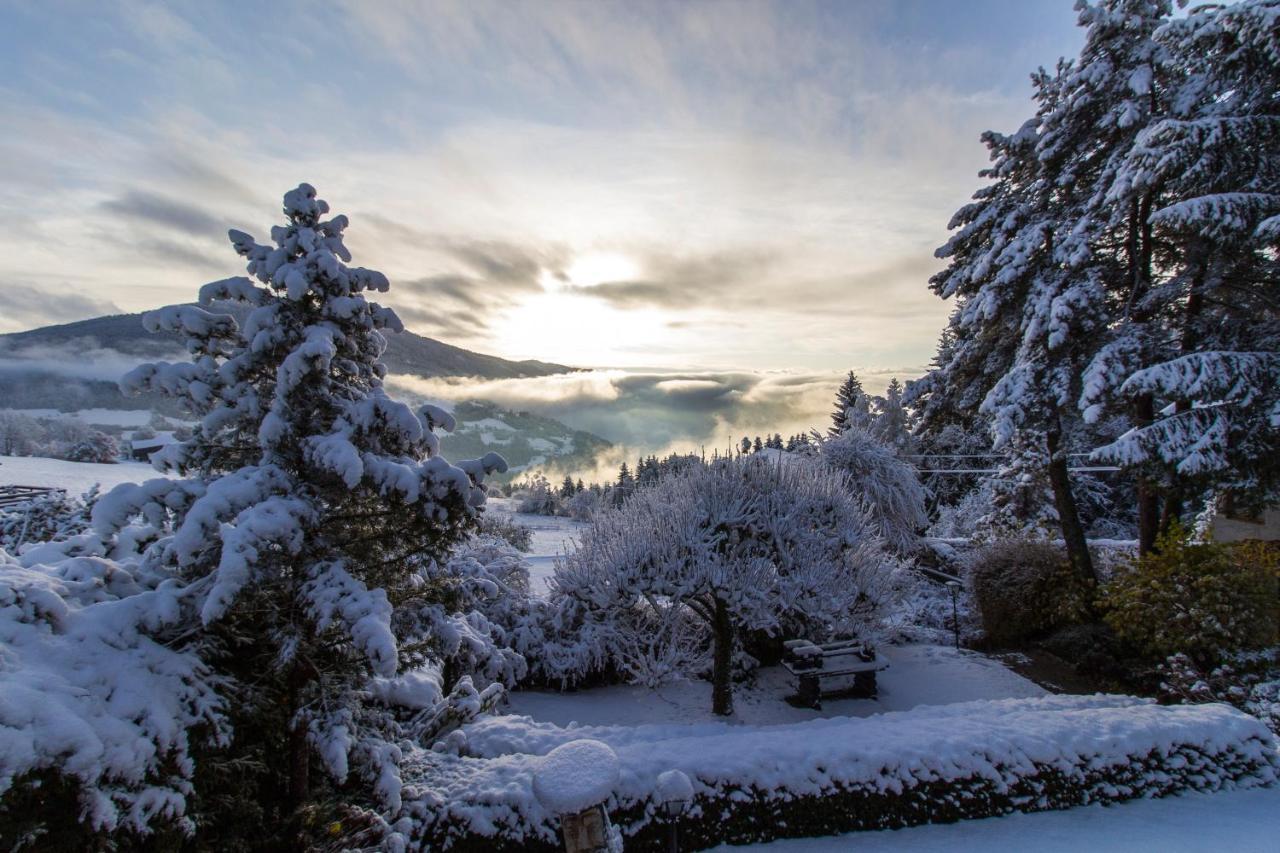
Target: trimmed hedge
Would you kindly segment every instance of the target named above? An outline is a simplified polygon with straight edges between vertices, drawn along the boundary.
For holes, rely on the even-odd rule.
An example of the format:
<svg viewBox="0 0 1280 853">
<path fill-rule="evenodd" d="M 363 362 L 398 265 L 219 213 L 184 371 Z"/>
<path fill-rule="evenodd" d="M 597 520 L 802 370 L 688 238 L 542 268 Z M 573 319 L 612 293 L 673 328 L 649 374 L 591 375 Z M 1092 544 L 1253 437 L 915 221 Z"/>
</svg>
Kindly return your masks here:
<svg viewBox="0 0 1280 853">
<path fill-rule="evenodd" d="M 825 721 L 843 725 L 815 727 L 813 736 L 846 735 L 830 745 L 831 764 L 812 763 L 813 751 L 791 754 L 785 742 L 762 759 L 761 766 L 783 768 L 794 780 L 783 785 L 748 779 L 715 779 L 697 771 L 700 757 L 688 738 L 645 741 L 646 734 L 585 727 L 563 731 L 567 739 L 613 733 L 624 768 L 621 787 L 609 804 L 610 817 L 623 831 L 628 851 L 665 850 L 666 825 L 652 797 L 651 771 L 677 751 L 688 756 L 683 767 L 695 780 L 695 804 L 681 820 L 682 844 L 686 849 L 911 826 L 1173 794 L 1177 792 L 1275 784 L 1280 775 L 1275 739 L 1255 720 L 1225 706 L 1158 707 L 1144 702 L 1106 708 L 1105 697 L 1077 697 L 1085 706 L 1072 709 L 1064 697 L 996 703 L 968 703 L 978 715 L 989 706 L 1041 703 L 1036 715 L 1056 716 L 1059 733 L 1076 724 L 1107 734 L 1103 741 L 1146 745 L 1130 752 L 1081 750 L 1081 738 L 1062 737 L 1058 745 L 1000 735 L 1001 713 L 989 713 L 990 744 L 975 761 L 904 755 L 896 766 L 881 766 L 868 778 L 865 767 L 842 772 L 839 753 L 855 745 L 861 720 Z M 536 767 L 538 755 L 510 753 L 484 758 L 438 757 L 423 771 L 463 779 L 474 795 L 455 809 L 445 797 L 466 796 L 456 786 L 417 810 L 415 839 L 423 849 L 490 853 L 558 850 L 554 821 L 519 791 Z M 933 708 L 893 715 L 903 727 L 923 722 L 936 741 L 938 724 L 954 718 Z M 983 723 L 974 720 L 956 740 L 957 755 L 970 748 Z M 545 753 L 547 730 L 535 724 L 530 746 Z M 1142 718 L 1130 731 L 1112 732 L 1127 712 Z M 747 728 L 741 748 L 753 749 L 754 727 Z M 770 728 L 791 731 L 811 724 Z"/>
</svg>

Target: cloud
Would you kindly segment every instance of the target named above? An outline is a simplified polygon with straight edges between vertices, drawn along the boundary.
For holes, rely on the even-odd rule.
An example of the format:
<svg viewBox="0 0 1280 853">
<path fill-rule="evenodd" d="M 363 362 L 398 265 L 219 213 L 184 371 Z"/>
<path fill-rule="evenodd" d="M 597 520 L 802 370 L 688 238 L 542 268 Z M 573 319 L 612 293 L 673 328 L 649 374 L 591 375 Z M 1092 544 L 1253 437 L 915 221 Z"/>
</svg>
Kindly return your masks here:
<svg viewBox="0 0 1280 853">
<path fill-rule="evenodd" d="M 0 333 L 18 331 L 56 323 L 71 322 L 105 314 L 122 313 L 112 302 L 81 293 L 34 287 L 27 283 L 12 282 L 0 289 Z"/>
<path fill-rule="evenodd" d="M 146 358 L 101 346 L 98 340 L 89 335 L 57 345 L 40 345 L 14 346 L 0 340 L 0 371 L 33 375 L 52 374 L 69 379 L 94 380 L 116 382 L 126 373 L 145 361 L 187 361 L 191 357 L 177 349 L 170 353 Z"/>
<path fill-rule="evenodd" d="M 150 192 L 133 190 L 104 202 L 100 205 L 106 211 L 129 218 L 159 225 L 196 236 L 207 237 L 220 232 L 225 233 L 226 227 L 223 221 L 192 204 Z"/>
<path fill-rule="evenodd" d="M 441 335 L 458 340 L 483 340 L 488 332 L 490 318 L 498 311 L 518 304 L 521 298 L 542 292 L 544 277 L 561 278 L 566 254 L 562 248 L 518 244 L 512 241 L 468 239 L 413 229 L 375 215 L 366 217 L 375 227 L 395 240 L 432 254 L 428 264 L 453 270 L 415 278 L 397 280 L 388 301 L 413 330 L 423 334 Z"/>
<path fill-rule="evenodd" d="M 487 400 L 511 409 L 532 411 L 560 420 L 573 428 L 588 430 L 621 446 L 623 454 L 660 453 L 729 446 L 745 435 L 790 434 L 825 428 L 843 371 L 796 373 L 735 371 L 689 372 L 598 370 L 514 380 L 489 380 L 458 378 L 423 379 L 397 375 L 388 379 L 394 391 L 437 401 Z M 869 393 L 882 393 L 892 375 L 904 380 L 923 374 L 923 367 L 891 372 L 858 371 Z"/>
</svg>

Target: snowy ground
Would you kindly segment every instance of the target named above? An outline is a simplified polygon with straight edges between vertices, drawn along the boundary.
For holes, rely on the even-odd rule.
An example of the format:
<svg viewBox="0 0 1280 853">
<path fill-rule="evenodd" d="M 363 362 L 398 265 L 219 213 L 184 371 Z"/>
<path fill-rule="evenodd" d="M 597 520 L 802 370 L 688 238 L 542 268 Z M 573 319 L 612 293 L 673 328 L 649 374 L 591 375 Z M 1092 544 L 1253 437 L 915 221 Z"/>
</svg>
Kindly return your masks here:
<svg viewBox="0 0 1280 853">
<path fill-rule="evenodd" d="M 1273 853 L 1280 848 L 1280 788 L 1212 793 L 1192 793 L 1156 800 L 1139 800 L 1112 806 L 1092 806 L 1068 810 L 914 827 L 900 830 L 854 833 L 839 837 L 795 839 L 741 847 L 722 846 L 714 849 L 723 853 L 739 850 L 764 851 L 771 853 L 889 853 L 991 853 L 995 851 L 1035 851 L 1039 853 L 1133 853 L 1137 851 L 1159 851 L 1163 853 Z"/>
<path fill-rule="evenodd" d="M 142 481 L 161 476 L 149 463 L 131 461 L 112 464 L 84 463 L 59 460 L 42 457 L 22 457 L 0 456 L 0 485 L 21 485 L 50 487 L 66 489 L 70 495 L 80 495 L 98 482 L 104 491 L 121 483 Z"/>
<path fill-rule="evenodd" d="M 535 595 L 541 596 L 545 594 L 547 580 L 553 573 L 555 559 L 570 549 L 575 538 L 586 525 L 582 522 L 567 518 L 513 512 L 515 501 L 508 498 L 493 497 L 488 500 L 489 511 L 502 515 L 532 530 L 532 550 L 524 556 L 530 567 L 530 590 Z"/>
<path fill-rule="evenodd" d="M 984 699 L 1024 698 L 1046 695 L 1046 691 L 985 655 L 936 645 L 907 645 L 881 648 L 881 653 L 891 665 L 878 675 L 879 695 L 878 699 L 824 699 L 822 711 L 792 707 L 782 699 L 794 690 L 794 680 L 780 666 L 761 669 L 752 685 L 735 685 L 735 722 L 762 725 L 796 722 L 820 717 L 853 716 L 863 717 L 887 711 L 904 711 L 923 705 L 940 705 Z M 574 721 L 582 725 L 634 725 L 664 723 L 690 723 L 724 720 L 711 714 L 711 687 L 707 681 L 684 681 L 653 690 L 638 686 L 620 685 L 563 693 L 544 691 L 515 691 L 510 697 L 506 712 L 566 726 Z"/>
</svg>

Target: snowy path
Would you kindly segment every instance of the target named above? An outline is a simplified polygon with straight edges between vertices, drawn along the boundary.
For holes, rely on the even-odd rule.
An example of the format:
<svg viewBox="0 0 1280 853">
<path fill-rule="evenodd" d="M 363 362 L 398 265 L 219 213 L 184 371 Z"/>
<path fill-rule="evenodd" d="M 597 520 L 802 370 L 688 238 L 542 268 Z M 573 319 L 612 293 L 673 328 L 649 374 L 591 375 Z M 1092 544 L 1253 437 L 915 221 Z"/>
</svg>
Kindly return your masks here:
<svg viewBox="0 0 1280 853">
<path fill-rule="evenodd" d="M 22 457 L 0 456 L 0 485 L 18 485 L 41 486 L 65 489 L 75 497 L 86 491 L 96 483 L 100 484 L 104 492 L 121 483 L 142 481 L 163 476 L 148 464 L 141 462 L 123 462 L 115 464 L 81 463 L 38 457 Z"/>
<path fill-rule="evenodd" d="M 555 559 L 573 546 L 573 541 L 587 524 L 569 518 L 519 513 L 513 512 L 514 502 L 510 498 L 489 498 L 488 503 L 490 510 L 532 530 L 532 549 L 524 558 L 530 567 L 530 590 L 536 596 L 546 595 L 547 580 L 553 575 Z"/>
<path fill-rule="evenodd" d="M 914 827 L 900 830 L 856 833 L 835 837 L 786 840 L 742 847 L 723 846 L 713 849 L 722 853 L 747 850 L 774 853 L 936 853 L 991 853 L 995 851 L 1035 851 L 1039 853 L 1136 853 L 1143 850 L 1164 853 L 1272 853 L 1280 849 L 1280 788 L 1265 789 L 1214 793 L 1192 793 L 1156 800 L 1140 800 L 1108 807 L 1092 806 L 1068 810 Z"/>
<path fill-rule="evenodd" d="M 822 717 L 847 716 L 863 717 L 883 712 L 908 710 L 923 705 L 940 705 L 984 699 L 1022 698 L 1046 695 L 1046 691 L 987 656 L 943 646 L 909 645 L 881 648 L 891 666 L 879 675 L 880 694 L 876 700 L 856 699 L 824 700 L 822 711 L 791 707 L 782 698 L 795 689 L 792 678 L 780 667 L 762 668 L 753 684 L 736 686 L 734 722 L 762 725 L 797 722 Z M 654 690 L 635 685 L 618 685 L 566 693 L 543 691 L 515 691 L 510 697 L 506 713 L 528 715 L 537 720 L 565 726 L 572 722 L 587 725 L 629 725 L 723 721 L 711 714 L 710 683 L 701 681 L 683 681 Z"/>
</svg>

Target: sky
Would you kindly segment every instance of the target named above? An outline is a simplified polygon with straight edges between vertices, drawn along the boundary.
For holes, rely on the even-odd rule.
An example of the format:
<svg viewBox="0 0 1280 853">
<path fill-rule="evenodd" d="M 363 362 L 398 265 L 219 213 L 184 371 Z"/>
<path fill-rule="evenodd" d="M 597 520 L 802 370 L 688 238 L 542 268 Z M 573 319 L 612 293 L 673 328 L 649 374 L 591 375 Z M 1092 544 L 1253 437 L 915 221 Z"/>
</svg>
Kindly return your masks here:
<svg viewBox="0 0 1280 853">
<path fill-rule="evenodd" d="M 284 191 L 305 180 L 351 221 L 346 238 L 358 264 L 387 272 L 393 289 L 384 297 L 413 331 L 478 351 L 593 368 L 607 398 L 628 374 L 681 372 L 681 379 L 653 379 L 685 404 L 699 391 L 727 401 L 823 377 L 823 407 L 840 372 L 856 368 L 872 390 L 924 371 L 948 310 L 926 287 L 951 216 L 981 184 L 983 130 L 1012 131 L 1032 113 L 1028 74 L 1081 46 L 1071 0 L 849 0 L 845 2 L 484 2 L 16 2 L 0 1 L 0 304 L 0 333 L 192 299 L 200 283 L 244 272 L 224 235 L 231 226 L 266 240 Z"/>
</svg>

